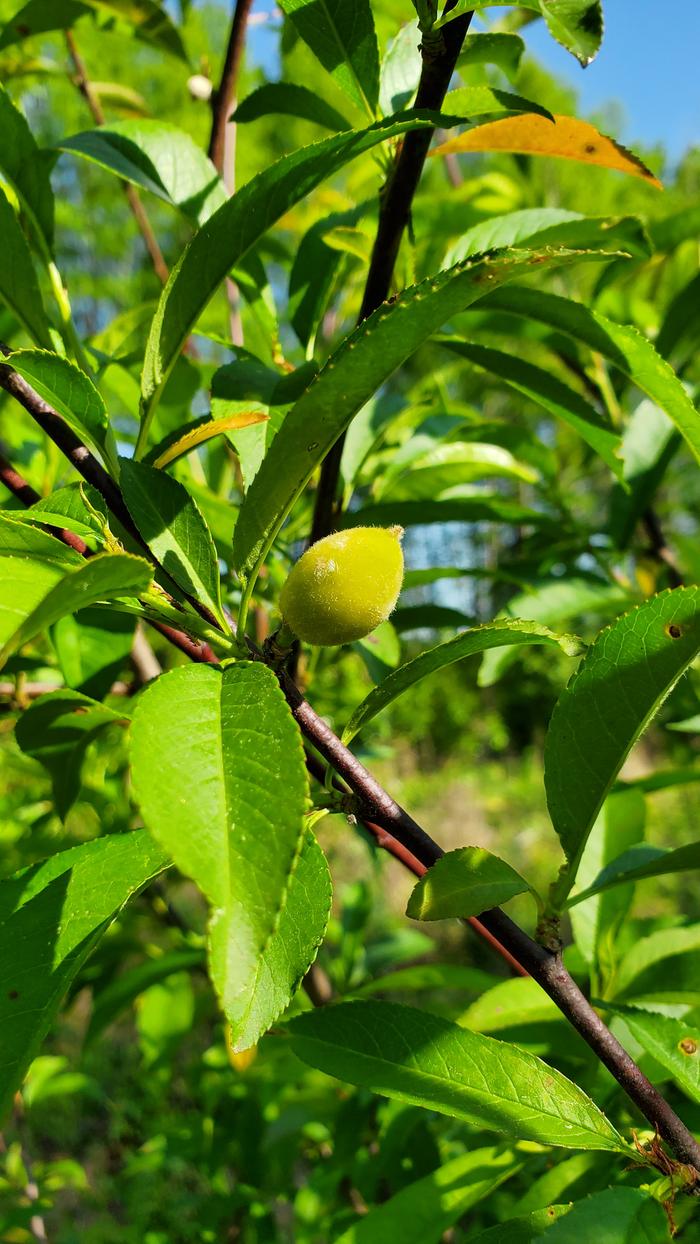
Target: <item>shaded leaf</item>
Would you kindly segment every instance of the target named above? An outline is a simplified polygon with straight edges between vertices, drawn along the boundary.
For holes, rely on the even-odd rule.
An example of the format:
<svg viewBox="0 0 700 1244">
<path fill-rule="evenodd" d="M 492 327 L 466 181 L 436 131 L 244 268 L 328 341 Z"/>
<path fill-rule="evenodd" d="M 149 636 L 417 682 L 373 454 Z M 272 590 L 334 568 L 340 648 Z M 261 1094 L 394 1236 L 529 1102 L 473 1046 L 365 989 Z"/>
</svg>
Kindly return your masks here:
<svg viewBox="0 0 700 1244">
<path fill-rule="evenodd" d="M 588 1238 L 601 1239 L 604 1230 L 605 1244 L 667 1244 L 669 1238 L 668 1223 L 662 1207 L 644 1191 L 629 1187 L 617 1187 L 598 1192 L 575 1204 L 570 1211 L 541 1236 L 535 1238 L 534 1244 L 580 1244 Z"/>
<path fill-rule="evenodd" d="M 130 459 L 120 459 L 120 482 L 125 502 L 138 531 L 161 566 L 181 589 L 207 606 L 225 631 L 229 628 L 222 607 L 220 579 L 215 547 L 207 525 L 195 501 L 184 486 L 165 472 Z"/>
<path fill-rule="evenodd" d="M 620 436 L 590 402 L 573 389 L 544 369 L 506 353 L 451 338 L 443 338 L 440 343 L 454 353 L 489 371 L 517 391 L 572 427 L 603 459 L 618 479 L 622 476 L 623 466 L 620 456 Z"/>
<path fill-rule="evenodd" d="M 475 1149 L 445 1163 L 430 1174 L 402 1189 L 387 1201 L 372 1210 L 338 1238 L 337 1244 L 384 1244 L 393 1239 L 400 1239 L 403 1244 L 438 1244 L 446 1230 L 465 1213 L 521 1168 L 524 1159 L 512 1151 L 492 1147 Z"/>
<path fill-rule="evenodd" d="M 63 139 L 57 146 L 61 151 L 83 157 L 178 208 L 186 216 L 201 225 L 227 200 L 226 191 L 215 167 L 189 134 L 175 126 L 161 121 L 144 119 L 116 122 Z"/>
<path fill-rule="evenodd" d="M 348 130 L 352 127 L 346 118 L 316 93 L 303 86 L 285 82 L 270 82 L 258 87 L 239 104 L 231 120 L 237 123 L 247 123 L 272 114 L 290 115 L 313 122 L 335 132 Z"/>
<path fill-rule="evenodd" d="M 124 722 L 124 716 L 76 691 L 61 689 L 41 697 L 24 710 L 17 722 L 15 734 L 21 750 L 40 762 L 51 776 L 56 811 L 63 820 L 79 794 L 81 769 L 86 749 L 101 729 L 108 725 Z"/>
<path fill-rule="evenodd" d="M 113 835 L 66 850 L 0 883 L 0 976 L 4 984 L 0 997 L 0 1113 L 5 1114 L 58 1009 L 61 998 L 100 937 L 130 898 L 168 865 L 168 859 L 144 832 Z M 17 952 L 18 944 L 22 946 L 21 958 Z"/>
<path fill-rule="evenodd" d="M 49 175 L 49 167 L 38 147 L 24 116 L 14 104 L 5 90 L 0 85 L 0 131 L 2 138 L 0 149 L 0 172 L 14 190 L 25 214 L 31 223 L 35 241 L 48 259 L 53 244 L 54 222 L 54 201 Z"/>
<path fill-rule="evenodd" d="M 626 850 L 600 871 L 590 885 L 570 897 L 567 901 L 567 908 L 573 907 L 593 896 L 618 885 L 674 873 L 685 873 L 700 869 L 700 843 L 692 843 L 674 850 L 666 850 L 643 843 L 638 843 Z"/>
<path fill-rule="evenodd" d="M 53 345 L 49 324 L 44 307 L 28 245 L 16 216 L 6 196 L 0 186 L 0 296 L 23 327 L 32 341 L 41 347 L 51 349 Z"/>
<path fill-rule="evenodd" d="M 5 25 L 0 35 L 0 50 L 37 34 L 71 28 L 79 18 L 92 12 L 118 18 L 127 22 L 133 27 L 136 37 L 174 55 L 187 63 L 187 58 L 179 32 L 164 9 L 154 0 L 85 0 L 81 4 L 70 0 L 29 0 Z"/>
<path fill-rule="evenodd" d="M 342 0 L 280 0 L 280 8 L 292 21 L 298 33 L 341 89 L 371 118 L 376 114 L 379 89 L 379 58 L 372 11 L 369 0 L 354 0 L 351 5 Z"/>
<path fill-rule="evenodd" d="M 0 653 L 0 665 L 6 661 L 9 655 L 64 616 L 99 601 L 137 596 L 148 588 L 152 580 L 152 567 L 142 559 L 126 554 L 98 554 L 53 584 L 47 593 L 45 583 L 42 596 L 16 629 L 7 637 Z"/>
<path fill-rule="evenodd" d="M 567 885 L 572 882 L 592 825 L 627 755 L 686 668 L 700 652 L 700 587 L 673 589 L 649 600 L 616 621 L 597 636 L 554 709 L 545 743 L 545 784 L 550 815 L 570 865 Z"/>
</svg>

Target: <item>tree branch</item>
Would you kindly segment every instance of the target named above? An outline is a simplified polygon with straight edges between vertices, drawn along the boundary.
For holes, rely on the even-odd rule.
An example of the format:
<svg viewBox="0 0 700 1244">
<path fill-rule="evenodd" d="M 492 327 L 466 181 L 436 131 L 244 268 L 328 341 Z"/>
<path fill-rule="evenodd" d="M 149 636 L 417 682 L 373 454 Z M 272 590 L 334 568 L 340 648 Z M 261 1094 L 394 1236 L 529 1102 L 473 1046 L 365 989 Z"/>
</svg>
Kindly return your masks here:
<svg viewBox="0 0 700 1244">
<path fill-rule="evenodd" d="M 433 135 L 432 129 L 409 132 L 400 146 L 392 171 L 381 195 L 379 220 L 358 320 L 358 324 L 375 311 L 387 298 L 402 236 L 409 221 L 413 201 Z M 473 13 L 467 13 L 449 22 L 441 31 L 439 44 L 422 44 L 423 65 L 414 108 L 439 111 L 450 83 Z M 310 539 L 312 543 L 332 531 L 340 517 L 337 498 L 341 462 L 345 436 L 341 435 L 323 460 L 317 491 Z M 454 8 L 456 0 L 446 0 L 444 12 Z"/>
<path fill-rule="evenodd" d="M 137 189 L 129 183 L 123 182 L 123 190 L 129 206 L 143 238 L 155 272 L 162 284 L 167 284 L 169 271 L 147 214 L 140 199 Z M 100 126 L 104 125 L 105 117 L 100 101 L 90 82 L 85 64 L 79 51 L 72 31 L 66 30 L 65 39 L 69 54 L 75 73 L 75 84 L 86 102 L 96 125 Z"/>
<path fill-rule="evenodd" d="M 668 1145 L 680 1161 L 692 1167 L 700 1182 L 700 1146 L 683 1122 L 645 1076 L 607 1027 L 564 967 L 561 956 L 542 947 L 497 907 L 481 914 L 474 927 L 505 947 L 512 961 L 536 980 L 615 1078 L 633 1103 Z M 305 736 L 322 757 L 330 763 L 360 801 L 361 815 L 384 849 L 392 849 L 388 839 L 392 837 L 401 849 L 391 851 L 417 876 L 444 855 L 442 849 L 402 807 L 398 805 L 309 705 L 291 679 L 282 671 L 280 682 L 292 712 Z M 26 498 L 28 486 L 16 472 L 6 476 L 19 499 Z M 166 628 L 158 627 L 184 651 L 192 641 Z M 193 659 L 209 660 L 199 650 Z"/>
<path fill-rule="evenodd" d="M 252 7 L 252 0 L 236 0 L 234 8 L 229 38 L 219 87 L 212 96 L 212 121 L 208 155 L 223 178 L 227 188 L 231 189 L 227 144 L 227 128 L 230 116 L 235 106 L 238 81 L 245 45 L 246 28 L 250 11 Z"/>
</svg>

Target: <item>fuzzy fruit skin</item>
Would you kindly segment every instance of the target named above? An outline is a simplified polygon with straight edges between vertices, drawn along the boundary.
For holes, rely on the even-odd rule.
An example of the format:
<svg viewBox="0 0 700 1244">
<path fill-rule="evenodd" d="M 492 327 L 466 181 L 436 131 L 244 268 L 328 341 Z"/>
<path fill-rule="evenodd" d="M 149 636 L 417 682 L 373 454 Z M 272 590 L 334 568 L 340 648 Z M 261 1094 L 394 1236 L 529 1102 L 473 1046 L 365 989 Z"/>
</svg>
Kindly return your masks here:
<svg viewBox="0 0 700 1244">
<path fill-rule="evenodd" d="M 310 547 L 293 567 L 281 591 L 280 606 L 284 622 L 299 639 L 318 646 L 335 646 L 363 638 L 386 620 L 396 605 L 403 579 L 403 557 L 400 540 L 402 533 L 401 528 L 357 527 L 322 538 Z"/>
</svg>

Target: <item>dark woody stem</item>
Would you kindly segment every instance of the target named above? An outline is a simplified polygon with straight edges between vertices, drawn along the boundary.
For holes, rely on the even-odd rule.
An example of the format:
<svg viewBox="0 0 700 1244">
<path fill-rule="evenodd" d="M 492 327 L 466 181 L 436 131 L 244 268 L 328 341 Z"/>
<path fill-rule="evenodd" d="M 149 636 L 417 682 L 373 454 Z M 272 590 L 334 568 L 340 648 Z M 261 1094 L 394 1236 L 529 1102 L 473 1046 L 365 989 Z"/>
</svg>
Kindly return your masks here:
<svg viewBox="0 0 700 1244">
<path fill-rule="evenodd" d="M 433 135 L 432 129 L 408 133 L 403 140 L 386 184 L 381 194 L 378 225 L 358 320 L 359 324 L 377 309 L 389 295 L 392 277 L 402 237 L 410 219 L 413 201 Z M 424 40 L 421 48 L 423 64 L 414 108 L 439 111 L 450 83 L 473 13 L 469 12 L 452 20 L 435 36 Z M 312 543 L 330 533 L 339 519 L 338 492 L 344 436 L 340 436 L 322 463 L 316 498 L 310 539 Z M 444 11 L 452 10 L 457 0 L 446 0 Z"/>
</svg>

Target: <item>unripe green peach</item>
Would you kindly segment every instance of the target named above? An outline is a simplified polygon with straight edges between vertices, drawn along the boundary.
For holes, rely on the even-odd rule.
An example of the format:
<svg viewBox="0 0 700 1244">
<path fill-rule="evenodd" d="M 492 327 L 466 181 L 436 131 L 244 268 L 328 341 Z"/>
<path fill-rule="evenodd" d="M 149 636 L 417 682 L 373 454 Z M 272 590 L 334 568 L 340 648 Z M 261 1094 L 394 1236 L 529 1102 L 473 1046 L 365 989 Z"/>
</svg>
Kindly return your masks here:
<svg viewBox="0 0 700 1244">
<path fill-rule="evenodd" d="M 280 604 L 284 624 L 299 638 L 308 643 L 327 646 L 338 645 L 362 638 L 386 620 L 396 605 L 403 579 L 403 556 L 400 542 L 403 533 L 401 528 L 357 527 L 325 537 L 313 544 L 293 567 L 281 591 Z"/>
</svg>

